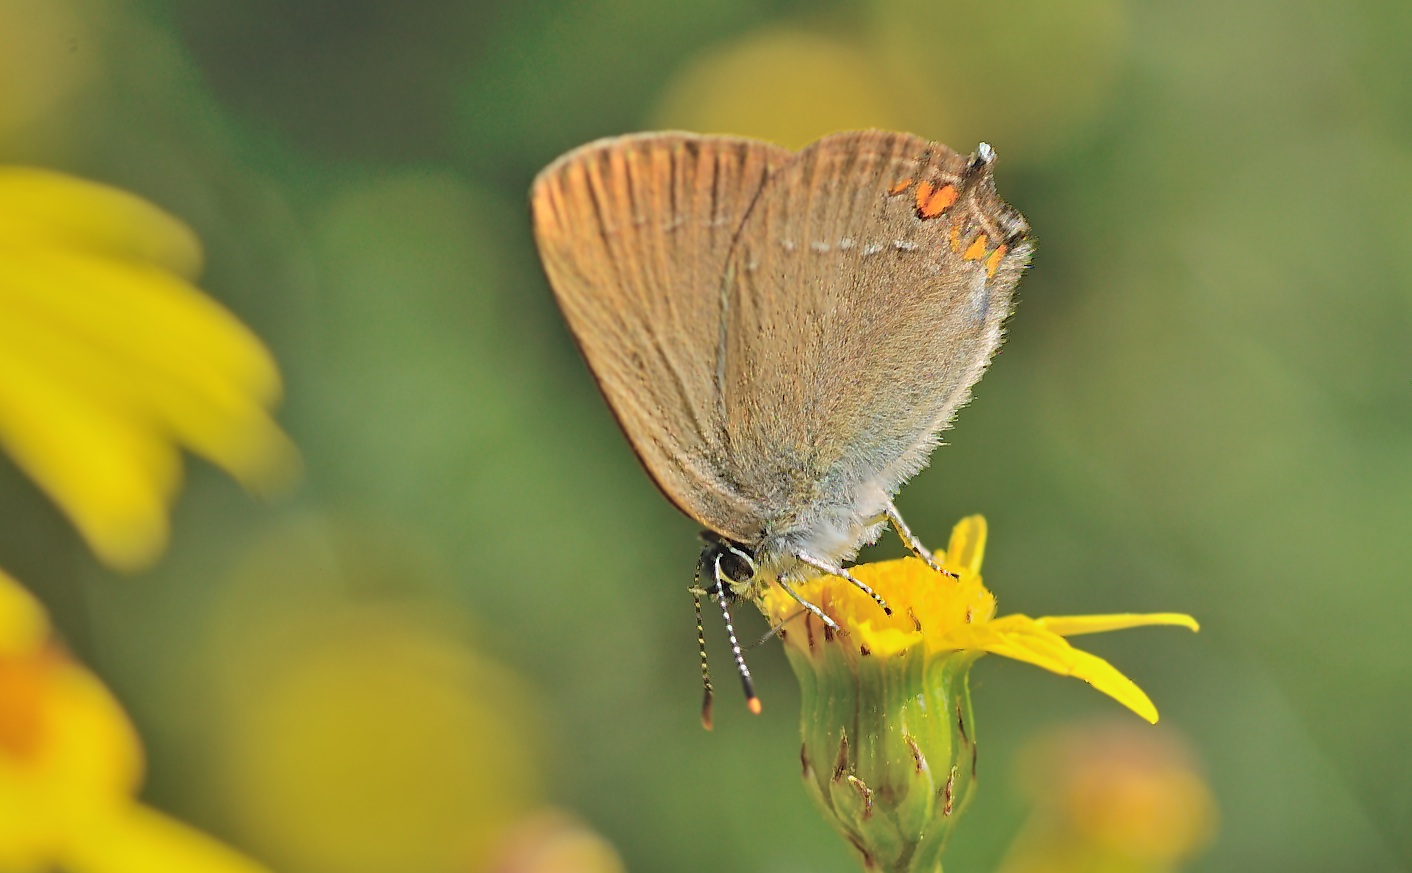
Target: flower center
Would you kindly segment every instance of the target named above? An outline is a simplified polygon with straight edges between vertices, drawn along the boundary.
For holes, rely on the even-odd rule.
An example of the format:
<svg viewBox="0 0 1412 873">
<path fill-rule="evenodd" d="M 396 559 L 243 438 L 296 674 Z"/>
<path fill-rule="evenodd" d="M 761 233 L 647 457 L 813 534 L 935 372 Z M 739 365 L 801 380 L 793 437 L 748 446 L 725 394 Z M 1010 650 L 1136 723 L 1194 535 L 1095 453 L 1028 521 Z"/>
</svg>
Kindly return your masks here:
<svg viewBox="0 0 1412 873">
<path fill-rule="evenodd" d="M 995 611 L 995 600 L 973 568 L 962 567 L 959 579 L 937 573 L 920 560 L 911 557 L 852 567 L 853 574 L 889 602 L 894 612 L 889 616 L 855 586 L 838 577 L 820 577 L 797 587 L 801 597 L 816 605 L 848 631 L 846 636 L 825 635 L 813 615 L 804 615 L 802 623 L 786 625 L 786 643 L 812 647 L 816 638 L 827 644 L 864 649 L 867 653 L 886 657 L 920 644 L 940 650 L 949 633 L 962 626 L 990 621 Z M 799 617 L 800 608 L 784 591 L 771 589 L 762 598 L 762 608 L 775 625 Z"/>
<path fill-rule="evenodd" d="M 43 710 L 46 694 L 46 680 L 52 660 L 47 654 L 42 652 L 22 655 L 0 655 L 0 755 L 22 760 L 35 758 L 41 745 L 43 730 Z"/>
</svg>

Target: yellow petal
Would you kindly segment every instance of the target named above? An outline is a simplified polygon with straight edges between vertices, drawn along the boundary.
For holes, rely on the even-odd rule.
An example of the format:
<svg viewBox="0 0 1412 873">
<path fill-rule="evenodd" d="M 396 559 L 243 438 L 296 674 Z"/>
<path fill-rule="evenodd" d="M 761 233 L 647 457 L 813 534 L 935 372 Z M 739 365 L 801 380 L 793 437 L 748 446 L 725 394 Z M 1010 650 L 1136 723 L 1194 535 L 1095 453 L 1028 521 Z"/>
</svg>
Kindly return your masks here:
<svg viewBox="0 0 1412 873">
<path fill-rule="evenodd" d="M 0 425 L 0 442 L 21 468 L 50 495 L 104 560 L 124 569 L 136 569 L 150 562 L 164 547 L 167 535 L 166 508 L 181 472 L 175 448 L 147 422 L 135 420 L 131 410 L 119 410 L 82 392 L 78 387 L 35 365 L 11 344 L 0 342 Z"/>
<path fill-rule="evenodd" d="M 127 262 L 89 252 L 18 244 L 0 244 L 0 301 L 5 312 L 20 315 L 91 344 L 116 357 L 179 372 L 188 365 L 197 369 L 187 377 L 203 384 L 219 378 L 269 403 L 280 395 L 279 376 L 273 360 L 255 335 L 230 313 L 191 284 L 151 265 Z"/>
<path fill-rule="evenodd" d="M 97 678 L 50 645 L 24 654 L 0 656 L 0 730 L 0 869 L 10 870 L 23 863 L 48 871 L 60 849 L 72 839 L 83 824 L 103 818 L 129 804 L 141 778 L 142 756 L 137 736 L 118 703 Z"/>
<path fill-rule="evenodd" d="M 991 622 L 957 628 L 946 635 L 951 648 L 980 650 L 1032 664 L 1059 674 L 1079 678 L 1126 706 L 1151 723 L 1157 722 L 1158 714 L 1154 704 L 1137 685 L 1101 658 L 1074 648 L 1061 637 L 1036 625 L 1033 619 L 1020 615 L 1011 615 Z"/>
<path fill-rule="evenodd" d="M 74 834 L 67 849 L 63 867 L 73 873 L 269 873 L 268 868 L 194 829 L 153 809 L 134 805 L 93 823 L 82 832 Z"/>
<path fill-rule="evenodd" d="M 158 264 L 183 276 L 194 277 L 200 270 L 202 259 L 201 245 L 193 232 L 184 224 L 144 200 L 122 190 L 43 169 L 23 167 L 0 167 L 0 238 L 13 239 L 24 237 L 70 248 L 100 252 L 113 257 Z"/>
<path fill-rule="evenodd" d="M 984 517 L 978 514 L 964 518 L 954 526 L 945 556 L 946 569 L 959 573 L 966 571 L 979 574 L 981 568 L 987 536 L 987 526 Z"/>
<path fill-rule="evenodd" d="M 10 576 L 0 570 L 0 656 L 31 652 L 37 649 L 49 638 L 49 628 L 47 618 L 38 602 Z"/>
<path fill-rule="evenodd" d="M 875 628 L 872 621 L 865 621 L 855 626 L 854 632 L 859 642 L 867 647 L 871 654 L 878 657 L 890 657 L 910 648 L 924 640 L 924 635 L 921 631 L 904 630 L 891 627 Z"/>
<path fill-rule="evenodd" d="M 92 393 L 148 421 L 161 435 L 212 461 L 249 486 L 277 487 L 291 474 L 295 452 L 263 406 L 279 395 L 279 379 L 273 363 L 255 336 L 193 288 L 162 274 L 116 262 L 26 251 L 0 270 L 0 310 L 12 316 L 0 328 L 0 339 L 51 372 L 64 373 Z M 126 307 L 120 313 L 106 311 L 115 296 L 130 303 L 164 285 L 171 294 L 150 298 L 145 315 L 133 322 Z M 47 294 L 33 292 L 48 279 Z"/>
<path fill-rule="evenodd" d="M 56 801 L 60 812 L 74 817 L 83 812 L 128 803 L 140 784 L 145 764 L 139 737 L 120 704 L 98 678 L 81 665 L 55 651 L 56 668 L 49 675 L 45 723 L 47 727 L 40 760 L 35 763 L 36 775 L 47 783 L 46 793 Z"/>
<path fill-rule="evenodd" d="M 1194 632 L 1199 630 L 1199 623 L 1190 615 L 1175 613 L 1151 613 L 1147 614 L 1122 614 L 1046 617 L 1035 620 L 1036 625 L 1061 636 L 1070 636 L 1127 629 L 1138 627 L 1160 625 L 1186 627 Z"/>
<path fill-rule="evenodd" d="M 248 487 L 272 492 L 297 476 L 297 453 L 265 408 L 280 395 L 280 381 L 273 360 L 258 339 L 233 316 L 193 286 L 154 266 L 85 251 L 56 249 L 41 235 L 14 239 L 0 239 L 0 442 L 31 477 L 56 501 L 106 562 L 127 570 L 150 564 L 166 543 L 168 506 L 180 479 L 179 447 L 186 447 L 226 470 Z M 61 241 L 87 241 L 91 228 L 77 218 L 52 234 Z M 6 210 L 4 173 L 0 173 L 0 221 L 17 222 Z M 108 204 L 119 212 L 128 207 L 116 202 Z"/>
</svg>

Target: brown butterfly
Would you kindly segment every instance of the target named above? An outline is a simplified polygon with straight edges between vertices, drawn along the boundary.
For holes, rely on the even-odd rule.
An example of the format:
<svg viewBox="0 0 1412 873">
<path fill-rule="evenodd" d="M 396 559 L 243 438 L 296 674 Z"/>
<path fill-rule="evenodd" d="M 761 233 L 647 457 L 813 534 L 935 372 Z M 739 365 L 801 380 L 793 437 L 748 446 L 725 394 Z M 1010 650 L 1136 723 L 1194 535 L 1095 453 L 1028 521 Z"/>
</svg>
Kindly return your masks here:
<svg viewBox="0 0 1412 873">
<path fill-rule="evenodd" d="M 842 566 L 891 523 L 913 552 L 934 565 L 931 555 L 909 531 L 891 500 L 902 484 L 921 469 L 1000 344 L 1014 289 L 1034 249 L 1024 217 L 997 197 L 991 173 L 996 153 L 983 142 L 970 157 L 905 133 L 868 131 L 831 134 L 797 152 L 751 139 L 678 133 L 639 134 L 597 141 L 567 153 L 541 172 L 531 190 L 535 238 L 556 298 L 609 406 L 653 481 L 678 508 L 706 528 L 695 588 L 699 632 L 701 595 L 719 600 L 750 708 L 760 709 L 730 621 L 727 600 L 777 583 L 832 629 L 833 620 L 797 595 L 792 583 L 822 573 L 840 575 L 887 605 Z"/>
</svg>

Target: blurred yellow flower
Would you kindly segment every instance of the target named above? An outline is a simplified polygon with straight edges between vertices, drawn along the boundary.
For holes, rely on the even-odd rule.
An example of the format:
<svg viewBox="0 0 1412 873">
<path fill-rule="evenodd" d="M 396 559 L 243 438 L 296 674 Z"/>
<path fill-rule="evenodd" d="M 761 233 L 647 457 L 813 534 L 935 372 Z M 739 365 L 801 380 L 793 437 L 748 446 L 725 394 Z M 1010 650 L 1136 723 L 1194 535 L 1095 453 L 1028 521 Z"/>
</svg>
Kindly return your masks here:
<svg viewBox="0 0 1412 873">
<path fill-rule="evenodd" d="M 502 841 L 485 873 L 627 873 L 623 862 L 611 843 L 573 816 L 551 807 L 534 812 L 518 823 Z"/>
<path fill-rule="evenodd" d="M 1101 870 L 1110 873 L 1170 873 L 1210 843 L 1216 829 L 1216 798 L 1191 753 L 1172 733 L 1141 730 L 1129 724 L 1113 722 L 1069 727 L 1045 734 L 1030 744 L 1019 757 L 1018 776 L 1035 810 L 999 869 L 1005 873 L 1084 873 Z"/>
<path fill-rule="evenodd" d="M 200 730 L 208 734 L 220 815 L 244 845 L 281 870 L 317 873 L 622 873 L 622 863 L 609 842 L 570 814 L 544 805 L 546 775 L 560 776 L 557 737 L 548 729 L 539 693 L 524 677 L 489 654 L 495 633 L 485 633 L 454 597 L 455 581 L 440 574 L 420 535 L 375 519 L 309 514 L 284 516 L 217 587 L 222 596 L 209 604 L 197 669 L 210 676 Z"/>
<path fill-rule="evenodd" d="M 186 226 L 142 199 L 112 188 L 39 169 L 0 166 L 0 444 L 68 516 L 104 562 L 126 570 L 145 567 L 162 551 L 168 535 L 167 511 L 180 482 L 182 446 L 207 459 L 253 489 L 271 489 L 287 482 L 296 468 L 296 453 L 267 411 L 282 391 L 276 366 L 261 342 L 237 319 L 191 284 L 203 260 L 199 242 Z"/>
<path fill-rule="evenodd" d="M 751 136 L 798 148 L 832 131 L 877 127 L 900 128 L 907 115 L 899 110 L 881 61 L 851 42 L 800 29 L 770 27 L 710 48 L 683 65 L 668 83 L 650 120 L 649 127 Z"/>
<path fill-rule="evenodd" d="M 38 604 L 12 579 L 0 572 L 0 871 L 43 871 L 59 865 L 71 873 L 259 873 L 265 868 L 177 821 L 134 801 L 143 766 L 139 740 L 118 703 L 95 677 L 73 661 L 51 640 L 46 616 Z"/>
<path fill-rule="evenodd" d="M 1137 685 L 1101 658 L 1073 648 L 1064 637 L 1152 625 L 1176 625 L 1198 630 L 1195 619 L 1178 613 L 1128 614 L 1032 618 L 1019 614 L 995 618 L 996 598 L 984 587 L 980 573 L 987 532 L 984 518 L 977 515 L 962 520 L 953 530 L 949 547 L 936 557 L 957 579 L 940 576 L 920 560 L 911 557 L 856 567 L 851 572 L 889 602 L 894 614 L 887 616 L 855 586 L 838 577 L 824 576 L 797 587 L 802 598 L 823 608 L 848 634 L 830 637 L 829 645 L 853 658 L 894 656 L 917 647 L 929 656 L 958 652 L 991 653 L 1030 663 L 1056 673 L 1082 679 L 1154 724 L 1158 718 L 1156 707 Z M 761 598 L 761 606 L 774 625 L 784 625 L 786 648 L 814 657 L 824 641 L 823 627 L 814 616 L 804 612 L 801 627 L 786 623 L 800 613 L 798 603 L 777 586 L 771 586 Z"/>
<path fill-rule="evenodd" d="M 322 615 L 293 612 L 299 623 L 268 621 L 254 629 L 264 650 L 221 655 L 231 679 L 221 698 L 216 752 L 222 796 L 242 841 L 282 868 L 310 873 L 385 873 L 410 869 L 427 873 L 481 870 L 506 832 L 539 805 L 548 753 L 530 692 L 516 675 L 471 649 L 434 612 L 383 603 L 375 607 L 328 603 Z"/>
</svg>

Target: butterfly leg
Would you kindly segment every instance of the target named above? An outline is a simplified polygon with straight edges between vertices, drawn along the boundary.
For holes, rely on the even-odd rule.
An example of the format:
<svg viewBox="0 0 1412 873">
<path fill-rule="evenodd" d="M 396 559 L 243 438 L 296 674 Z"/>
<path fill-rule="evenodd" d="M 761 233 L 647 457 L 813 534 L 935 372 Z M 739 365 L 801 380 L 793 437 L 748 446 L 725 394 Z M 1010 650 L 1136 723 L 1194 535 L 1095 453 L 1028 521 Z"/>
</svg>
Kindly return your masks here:
<svg viewBox="0 0 1412 873">
<path fill-rule="evenodd" d="M 793 556 L 801 562 L 814 568 L 826 574 L 837 576 L 846 580 L 866 594 L 883 609 L 886 614 L 891 615 L 892 611 L 884 599 L 865 583 L 858 579 L 843 567 L 831 564 L 821 559 L 802 553 L 797 553 Z M 806 602 L 800 599 L 801 604 Z"/>
<path fill-rule="evenodd" d="M 841 630 L 836 622 L 816 605 L 806 600 L 786 581 L 778 578 L 777 582 L 783 590 L 806 610 L 815 616 L 828 628 L 836 632 Z"/>
<path fill-rule="evenodd" d="M 905 522 L 894 504 L 889 500 L 885 513 L 887 520 L 894 528 L 904 543 L 915 556 L 927 563 L 929 567 L 939 573 L 955 578 L 959 578 L 956 574 L 942 567 L 936 560 L 931 551 L 927 549 L 913 533 Z"/>
</svg>

